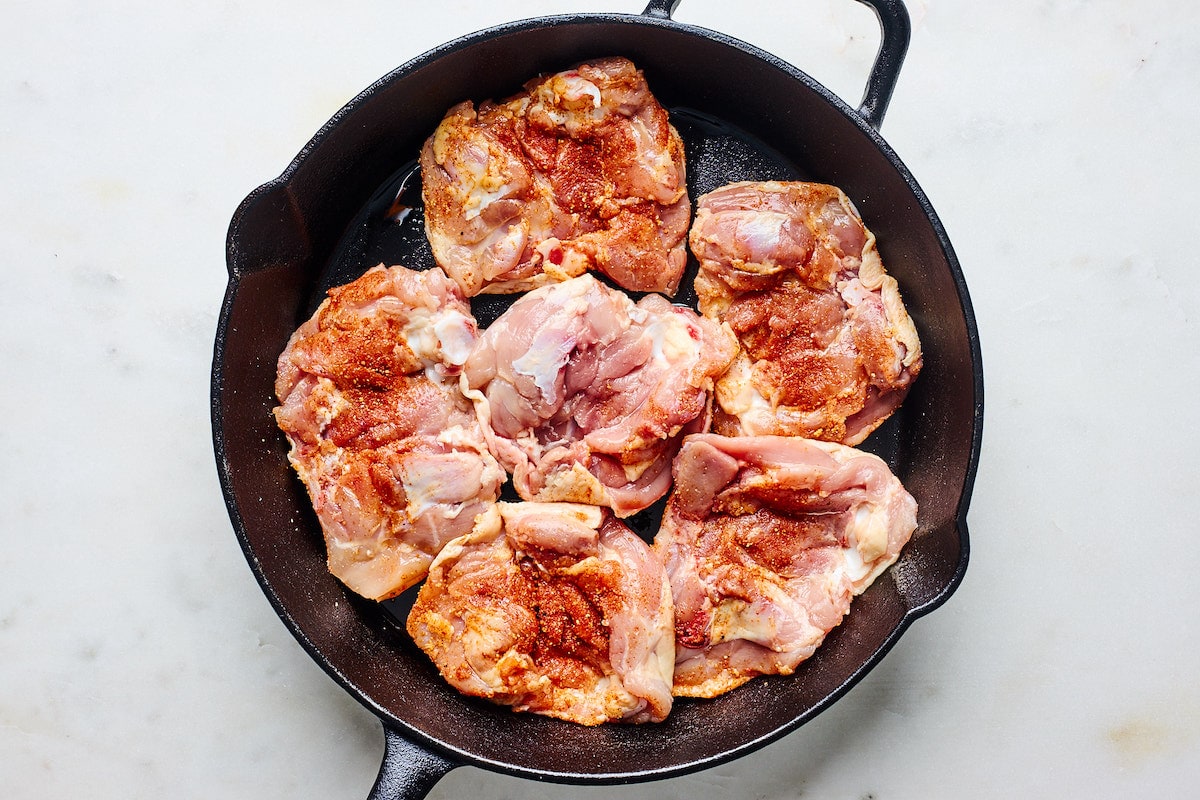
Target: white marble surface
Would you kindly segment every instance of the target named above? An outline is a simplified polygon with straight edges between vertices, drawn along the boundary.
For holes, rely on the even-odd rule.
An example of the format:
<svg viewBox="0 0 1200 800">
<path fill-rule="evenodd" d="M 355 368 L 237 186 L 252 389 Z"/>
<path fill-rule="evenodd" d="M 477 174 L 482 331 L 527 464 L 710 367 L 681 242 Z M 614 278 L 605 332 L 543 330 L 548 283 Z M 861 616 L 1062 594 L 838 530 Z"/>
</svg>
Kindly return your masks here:
<svg viewBox="0 0 1200 800">
<path fill-rule="evenodd" d="M 640 1 L 563 0 L 407 2 L 19 2 L 6 3 L 0 33 L 0 347 L 5 375 L 0 410 L 0 780 L 5 798 L 365 798 L 383 751 L 378 723 L 305 656 L 264 600 L 236 544 L 217 485 L 207 419 L 212 334 L 225 283 L 224 236 L 233 208 L 250 189 L 278 174 L 326 118 L 377 77 L 444 40 L 507 20 L 569 10 L 640 12 Z M 1195 576 L 1200 324 L 1194 239 L 1200 175 L 1200 9 L 1170 0 L 912 0 L 912 47 L 882 132 L 927 191 L 959 254 L 979 319 L 986 375 L 985 443 L 971 512 L 972 558 L 964 584 L 945 606 L 915 624 L 878 668 L 827 713 L 771 746 L 727 765 L 669 781 L 613 788 L 545 786 L 463 767 L 443 779 L 432 798 L 670 798 L 1189 797 L 1200 782 L 1200 583 Z M 774 3 L 683 0 L 675 18 L 724 31 L 781 55 L 856 103 L 876 42 L 872 15 L 850 0 Z"/>
</svg>

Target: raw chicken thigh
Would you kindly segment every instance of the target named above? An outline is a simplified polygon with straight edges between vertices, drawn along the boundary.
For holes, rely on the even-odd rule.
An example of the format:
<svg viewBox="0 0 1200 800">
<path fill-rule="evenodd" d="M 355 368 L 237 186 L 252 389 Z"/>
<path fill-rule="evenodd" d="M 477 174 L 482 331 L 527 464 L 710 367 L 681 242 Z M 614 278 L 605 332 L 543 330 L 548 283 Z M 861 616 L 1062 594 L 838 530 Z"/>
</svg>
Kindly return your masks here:
<svg viewBox="0 0 1200 800">
<path fill-rule="evenodd" d="M 458 389 L 457 377 L 475 341 L 477 326 L 459 289 L 438 269 L 422 272 L 379 265 L 345 286 L 333 289 L 314 315 L 295 332 L 278 361 L 276 420 L 291 443 L 289 458 L 308 490 L 327 542 L 329 570 L 352 590 L 371 599 L 387 599 L 418 583 L 445 542 L 470 530 L 476 514 L 493 505 L 505 475 L 490 453 L 472 407 Z"/>
<path fill-rule="evenodd" d="M 448 682 L 461 692 L 514 708 L 588 725 L 614 721 L 637 723 L 664 720 L 672 705 L 671 685 L 674 656 L 671 593 L 663 568 L 642 540 L 599 507 L 573 504 L 498 503 L 479 516 L 473 532 L 449 543 L 435 560 L 408 618 L 407 627 L 415 642 L 429 655 Z"/>
<path fill-rule="evenodd" d="M 691 209 L 686 193 L 683 146 L 664 109 L 650 92 L 641 71 L 625 58 L 606 58 L 527 83 L 523 92 L 499 104 L 488 101 L 475 108 L 469 100 L 452 108 L 422 149 L 421 164 L 427 234 L 436 260 L 467 294 L 517 292 L 598 269 L 628 290 L 675 293 L 686 262 L 685 242 Z"/>
<path fill-rule="evenodd" d="M 689 242 L 702 267 L 695 281 L 701 313 L 728 323 L 739 337 L 743 351 L 716 388 L 720 409 L 713 426 L 718 433 L 751 435 L 772 434 L 797 435 L 854 445 L 862 441 L 899 406 L 923 364 L 917 332 L 902 302 L 896 280 L 885 273 L 874 238 L 843 191 L 829 185 L 795 182 L 744 183 L 729 184 L 700 198 Z"/>
<path fill-rule="evenodd" d="M 648 295 L 636 303 L 587 274 L 540 288 L 520 298 L 482 334 L 463 370 L 463 391 L 475 401 L 484 430 L 501 464 L 513 474 L 514 489 L 525 500 L 583 502 L 609 506 L 622 518 L 643 509 L 667 493 L 670 483 L 670 462 L 683 435 L 706 428 L 713 380 L 727 368 L 736 351 L 736 340 L 726 328 L 658 295 Z"/>
<path fill-rule="evenodd" d="M 916 528 L 916 503 L 880 458 L 843 445 L 793 437 L 726 437 L 710 434 L 687 437 L 674 465 L 675 487 L 653 548 L 666 567 L 673 590 L 677 652 L 674 685 L 675 696 L 715 697 L 761 674 L 789 674 L 816 649 L 849 610 L 853 597 L 864 591 L 895 559 Z"/>
</svg>

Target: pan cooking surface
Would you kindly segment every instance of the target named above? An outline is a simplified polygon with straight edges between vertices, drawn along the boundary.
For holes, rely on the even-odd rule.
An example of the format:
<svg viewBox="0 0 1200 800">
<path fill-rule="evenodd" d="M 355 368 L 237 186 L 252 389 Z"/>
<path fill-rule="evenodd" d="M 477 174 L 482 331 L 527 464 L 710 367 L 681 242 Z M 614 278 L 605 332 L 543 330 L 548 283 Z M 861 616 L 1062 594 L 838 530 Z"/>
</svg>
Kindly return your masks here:
<svg viewBox="0 0 1200 800">
<path fill-rule="evenodd" d="M 305 318 L 313 313 L 329 289 L 349 282 L 376 264 L 397 265 L 423 270 L 436 266 L 425 232 L 419 167 L 414 153 L 414 159 L 384 181 L 354 221 L 329 264 L 307 306 Z M 688 193 L 694 208 L 699 196 L 735 181 L 809 180 L 791 161 L 750 135 L 727 122 L 688 108 L 669 109 L 671 120 L 684 142 Z M 904 407 L 858 448 L 875 453 L 895 467 L 895 430 Z M 491 323 L 521 295 L 482 295 L 470 299 L 472 310 L 482 329 Z M 647 509 L 623 521 L 649 543 L 657 533 L 666 503 L 665 497 Z M 692 285 L 698 266 L 689 250 L 687 267 L 674 301 L 696 308 L 696 296 Z M 417 590 L 417 586 L 399 597 L 382 603 L 402 630 Z M 515 501 L 520 499 L 507 481 L 501 499 Z"/>
<path fill-rule="evenodd" d="M 307 306 L 306 317 L 314 312 L 328 289 L 351 281 L 376 264 L 401 265 L 422 271 L 437 266 L 425 235 L 425 218 L 421 198 L 420 170 L 415 158 L 389 177 L 362 209 L 327 266 Z M 735 181 L 762 180 L 809 180 L 807 176 L 783 156 L 736 126 L 691 109 L 670 108 L 671 120 L 684 143 L 689 196 L 693 207 L 703 194 Z M 904 417 L 902 408 L 858 448 L 876 453 L 895 468 L 895 432 Z M 472 297 L 472 310 L 481 327 L 492 324 L 520 295 L 484 295 Z M 623 521 L 647 542 L 654 541 L 668 499 L 663 498 L 649 508 Z M 401 637 L 419 586 L 381 604 Z M 688 265 L 674 301 L 696 308 L 696 294 L 692 286 L 698 265 L 689 251 Z M 520 500 L 509 482 L 505 483 L 502 500 Z M 440 681 L 440 676 L 431 670 L 431 679 Z M 490 711 L 497 707 L 479 702 Z M 677 699 L 677 704 L 685 705 L 687 700 Z"/>
</svg>

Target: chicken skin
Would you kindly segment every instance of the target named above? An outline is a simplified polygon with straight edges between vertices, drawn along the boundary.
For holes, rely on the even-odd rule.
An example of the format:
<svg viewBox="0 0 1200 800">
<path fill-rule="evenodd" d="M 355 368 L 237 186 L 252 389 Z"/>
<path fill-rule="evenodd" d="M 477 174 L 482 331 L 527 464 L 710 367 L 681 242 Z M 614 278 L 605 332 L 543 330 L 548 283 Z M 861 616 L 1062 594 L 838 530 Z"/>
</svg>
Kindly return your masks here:
<svg viewBox="0 0 1200 800">
<path fill-rule="evenodd" d="M 476 404 L 484 431 L 501 464 L 513 474 L 514 489 L 525 500 L 583 502 L 609 506 L 621 518 L 642 510 L 666 494 L 670 481 L 670 463 L 684 434 L 705 430 L 710 417 L 712 381 L 726 369 L 736 352 L 736 340 L 726 328 L 658 295 L 648 295 L 636 303 L 587 274 L 557 284 L 541 287 L 520 298 L 481 335 L 463 370 L 463 390 Z"/>
<path fill-rule="evenodd" d="M 674 695 L 713 698 L 763 674 L 790 674 L 813 653 L 849 610 L 852 602 L 896 559 L 916 528 L 916 503 L 880 458 L 843 445 L 793 437 L 726 437 L 710 434 L 687 437 L 674 465 L 675 486 L 653 548 L 669 574 L 675 607 L 676 659 Z"/>
<path fill-rule="evenodd" d="M 480 515 L 472 532 L 449 543 L 433 563 L 408 618 L 407 629 L 419 647 L 429 655 L 447 681 L 459 691 L 513 708 L 582 724 L 659 722 L 669 714 L 674 656 L 671 593 L 664 571 L 644 541 L 602 509 L 586 505 L 500 502 Z"/>
<path fill-rule="evenodd" d="M 518 292 L 592 271 L 600 271 L 626 289 L 674 294 L 686 263 L 685 242 L 690 216 L 682 141 L 639 70 L 625 58 L 604 58 L 527 82 L 523 92 L 500 103 L 466 101 L 450 109 L 422 150 L 420 158 L 427 234 L 435 259 L 468 295 Z"/>
<path fill-rule="evenodd" d="M 701 313 L 729 324 L 742 344 L 742 353 L 717 385 L 718 412 L 713 430 L 730 435 L 796 435 L 853 445 L 861 442 L 900 406 L 922 365 L 922 355 L 916 329 L 901 300 L 897 282 L 885 272 L 874 239 L 845 193 L 829 185 L 797 182 L 730 183 L 700 198 L 689 237 L 701 268 L 695 282 Z"/>
<path fill-rule="evenodd" d="M 476 324 L 460 291 L 439 269 L 422 272 L 379 265 L 349 284 L 331 290 L 315 314 L 293 334 L 278 361 L 276 421 L 290 442 L 289 460 L 307 488 L 325 537 L 330 571 L 353 591 L 378 601 L 396 595 L 422 580 L 430 562 L 447 541 L 470 530 L 475 516 L 496 501 L 505 474 L 489 451 L 472 406 L 459 392 L 458 377 L 477 336 Z"/>
</svg>

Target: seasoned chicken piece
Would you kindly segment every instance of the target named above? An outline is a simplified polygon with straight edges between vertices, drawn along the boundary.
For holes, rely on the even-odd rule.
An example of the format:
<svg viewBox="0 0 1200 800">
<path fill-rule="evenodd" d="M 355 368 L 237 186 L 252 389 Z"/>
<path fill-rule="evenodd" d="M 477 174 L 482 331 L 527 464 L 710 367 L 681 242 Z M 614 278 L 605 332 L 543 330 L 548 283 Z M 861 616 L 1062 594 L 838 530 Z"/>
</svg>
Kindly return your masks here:
<svg viewBox="0 0 1200 800">
<path fill-rule="evenodd" d="M 701 197 L 689 241 L 701 265 L 695 284 L 702 314 L 728 323 L 739 337 L 743 351 L 716 387 L 719 407 L 713 430 L 730 435 L 797 435 L 854 445 L 862 441 L 899 406 L 923 364 L 917 331 L 902 302 L 896 280 L 885 273 L 873 235 L 865 227 L 850 200 L 837 187 L 797 182 L 746 183 L 730 184 Z"/>
<path fill-rule="evenodd" d="M 313 316 L 293 334 L 278 362 L 276 421 L 291 443 L 289 459 L 306 486 L 325 536 L 330 571 L 352 590 L 371 599 L 386 599 L 419 582 L 443 543 L 470 530 L 475 516 L 490 506 L 498 496 L 505 474 L 490 454 L 473 408 L 458 389 L 458 376 L 477 336 L 476 324 L 457 286 L 438 269 L 422 272 L 379 265 L 347 285 L 332 290 Z"/>
<path fill-rule="evenodd" d="M 637 723 L 663 720 L 670 710 L 674 654 L 671 593 L 664 571 L 646 544 L 625 526 L 595 506 L 570 504 L 498 503 L 479 517 L 472 532 L 449 543 L 435 560 L 410 613 L 406 627 L 416 643 L 429 655 L 448 682 L 461 692 L 513 708 L 588 725 L 614 721 Z"/>
<path fill-rule="evenodd" d="M 502 103 L 484 102 L 476 109 L 469 100 L 453 107 L 423 147 L 421 161 L 427 235 L 436 260 L 467 294 L 517 292 L 598 269 L 628 290 L 675 293 L 686 262 L 685 239 L 690 216 L 682 142 L 661 105 L 650 92 L 641 71 L 625 58 L 605 58 L 527 83 L 523 92 Z"/>
<path fill-rule="evenodd" d="M 501 464 L 513 474 L 514 489 L 526 500 L 583 502 L 609 506 L 622 518 L 643 509 L 667 493 L 670 481 L 670 462 L 683 435 L 707 428 L 713 380 L 727 368 L 736 351 L 736 340 L 726 328 L 658 295 L 648 295 L 636 304 L 620 291 L 610 289 L 588 274 L 538 289 L 519 299 L 482 334 L 463 371 L 463 391 L 475 401 L 484 430 Z"/>
<path fill-rule="evenodd" d="M 713 698 L 761 674 L 789 674 L 814 651 L 850 609 L 852 599 L 866 589 L 895 559 L 916 528 L 916 503 L 880 458 L 843 445 L 793 437 L 724 437 L 712 434 L 687 437 L 674 465 L 675 486 L 653 548 L 670 576 L 675 606 L 676 657 L 674 695 Z"/>
</svg>

